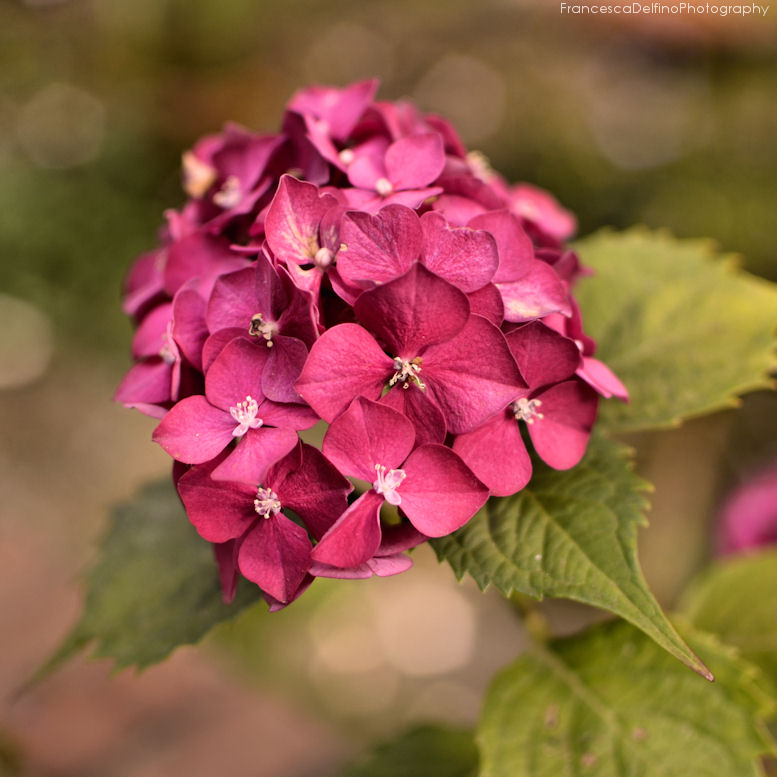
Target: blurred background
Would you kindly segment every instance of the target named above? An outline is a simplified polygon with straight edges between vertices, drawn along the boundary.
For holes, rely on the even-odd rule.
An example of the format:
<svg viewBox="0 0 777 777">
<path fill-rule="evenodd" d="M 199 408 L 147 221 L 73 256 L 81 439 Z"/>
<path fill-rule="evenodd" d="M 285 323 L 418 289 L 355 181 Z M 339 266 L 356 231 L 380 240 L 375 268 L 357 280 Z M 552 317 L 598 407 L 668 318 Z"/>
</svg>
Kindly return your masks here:
<svg viewBox="0 0 777 777">
<path fill-rule="evenodd" d="M 11 692 L 51 652 L 80 611 L 79 576 L 88 564 L 110 505 L 128 497 L 146 479 L 168 475 L 168 458 L 149 441 L 154 422 L 109 400 L 129 361 L 130 327 L 119 308 L 120 281 L 136 253 L 153 246 L 164 208 L 182 203 L 178 168 L 182 150 L 229 118 L 265 132 L 277 129 L 284 103 L 294 90 L 310 82 L 339 84 L 379 75 L 384 99 L 407 97 L 455 122 L 468 146 L 482 150 L 505 176 L 545 186 L 579 216 L 581 235 L 605 225 L 667 227 L 679 236 L 710 236 L 752 272 L 777 280 L 774 242 L 777 204 L 777 9 L 763 17 L 563 17 L 552 0 L 383 0 L 316 3 L 310 0 L 0 0 L 0 702 L 0 774 L 54 777 L 203 777 L 226 772 L 243 777 L 325 777 L 368 742 L 412 721 L 435 718 L 466 725 L 476 719 L 480 696 L 492 673 L 519 652 L 524 636 L 503 601 L 455 581 L 426 548 L 416 553 L 416 568 L 398 579 L 318 586 L 278 616 L 251 610 L 207 640 L 206 647 L 179 649 L 170 661 L 143 673 L 111 676 L 108 663 L 78 660 L 15 703 Z M 714 514 L 726 493 L 777 457 L 777 402 L 767 394 L 748 397 L 742 409 L 688 424 L 681 430 L 638 438 L 640 473 L 657 484 L 650 528 L 641 535 L 641 559 L 652 588 L 667 607 L 714 548 Z M 566 603 L 546 603 L 547 615 L 560 632 L 575 630 L 590 614 Z"/>
</svg>

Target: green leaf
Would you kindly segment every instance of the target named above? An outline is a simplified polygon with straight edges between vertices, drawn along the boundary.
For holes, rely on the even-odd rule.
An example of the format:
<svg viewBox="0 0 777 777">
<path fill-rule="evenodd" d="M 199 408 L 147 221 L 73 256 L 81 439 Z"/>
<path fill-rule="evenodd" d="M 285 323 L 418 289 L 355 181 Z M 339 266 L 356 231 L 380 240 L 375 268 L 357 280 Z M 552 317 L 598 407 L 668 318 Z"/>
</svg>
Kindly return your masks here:
<svg viewBox="0 0 777 777">
<path fill-rule="evenodd" d="M 477 774 L 478 754 L 472 732 L 434 725 L 423 725 L 408 730 L 396 738 L 377 747 L 374 752 L 341 773 L 341 777 L 473 777 Z"/>
<path fill-rule="evenodd" d="M 507 596 L 516 591 L 537 598 L 548 596 L 569 598 L 614 612 L 636 625 L 676 657 L 707 677 L 709 673 L 674 630 L 649 591 L 639 567 L 636 552 L 637 527 L 646 523 L 642 511 L 648 504 L 645 495 L 650 486 L 632 472 L 629 448 L 594 434 L 584 460 L 573 469 L 559 472 L 537 462 L 530 485 L 512 497 L 493 498 L 463 527 L 452 535 L 431 541 L 439 560 L 448 560 L 459 580 L 468 572 L 483 591 L 492 584 Z"/>
<path fill-rule="evenodd" d="M 114 658 L 116 670 L 132 665 L 142 668 L 163 660 L 178 646 L 197 642 L 216 624 L 231 617 L 258 599 L 257 588 L 242 584 L 233 603 L 225 606 L 221 598 L 217 569 L 210 544 L 199 537 L 189 522 L 170 481 L 166 480 L 145 487 L 133 502 L 119 506 L 113 513 L 108 531 L 101 544 L 99 557 L 86 578 L 87 590 L 83 614 L 59 649 L 33 680 L 47 674 L 88 644 L 94 642 L 94 657 Z"/>
<path fill-rule="evenodd" d="M 689 588 L 682 600 L 680 610 L 698 627 L 716 634 L 726 643 L 738 647 L 744 656 L 760 667 L 777 687 L 777 550 L 773 549 L 764 552 L 717 561 L 707 568 Z"/>
<path fill-rule="evenodd" d="M 610 366 L 630 390 L 630 404 L 614 401 L 602 402 L 599 424 L 618 431 L 626 431 L 677 426 L 684 420 L 738 404 L 736 397 L 746 392 L 773 386 L 766 373 L 776 368 L 774 333 L 777 322 L 777 286 L 738 270 L 731 256 L 718 258 L 710 241 L 673 239 L 668 233 L 636 228 L 623 233 L 600 232 L 577 243 L 583 262 L 595 270 L 595 278 L 582 280 L 576 290 L 586 329 L 598 342 L 597 356 Z"/>
<path fill-rule="evenodd" d="M 716 683 L 707 683 L 685 670 L 632 626 L 619 621 L 595 627 L 584 633 L 529 652 L 497 676 L 487 696 L 477 735 L 482 764 L 480 777 L 558 777 L 565 774 L 592 777 L 736 777 L 761 774 L 757 759 L 774 748 L 762 719 L 771 710 L 769 701 L 758 688 L 758 671 L 708 635 L 688 632 L 686 636 L 715 671 Z"/>
</svg>

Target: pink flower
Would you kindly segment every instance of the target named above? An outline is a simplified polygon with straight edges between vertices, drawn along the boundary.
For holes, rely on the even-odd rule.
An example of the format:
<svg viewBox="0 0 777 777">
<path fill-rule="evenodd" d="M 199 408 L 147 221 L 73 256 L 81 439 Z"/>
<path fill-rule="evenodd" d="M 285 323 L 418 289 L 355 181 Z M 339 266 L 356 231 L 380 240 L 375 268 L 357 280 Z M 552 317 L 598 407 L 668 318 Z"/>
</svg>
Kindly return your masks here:
<svg viewBox="0 0 777 777">
<path fill-rule="evenodd" d="M 739 487 L 728 497 L 721 511 L 718 533 L 718 545 L 723 554 L 746 552 L 777 543 L 777 464 L 772 463 L 768 468 Z"/>
</svg>

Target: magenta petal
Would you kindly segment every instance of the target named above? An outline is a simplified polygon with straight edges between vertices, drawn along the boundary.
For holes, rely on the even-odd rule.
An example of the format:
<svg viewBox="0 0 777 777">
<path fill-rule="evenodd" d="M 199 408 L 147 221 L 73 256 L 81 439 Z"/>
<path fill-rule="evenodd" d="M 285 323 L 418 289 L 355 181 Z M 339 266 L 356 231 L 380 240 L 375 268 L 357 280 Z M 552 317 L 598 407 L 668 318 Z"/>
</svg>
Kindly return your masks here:
<svg viewBox="0 0 777 777">
<path fill-rule="evenodd" d="M 299 339 L 278 335 L 273 338 L 273 347 L 268 349 L 268 357 L 262 375 L 261 385 L 263 393 L 267 398 L 277 402 L 300 402 L 301 398 L 294 388 L 294 384 L 299 377 L 308 355 L 308 350 Z"/>
<path fill-rule="evenodd" d="M 337 257 L 338 272 L 347 283 L 372 285 L 385 282 L 404 274 L 418 257 L 421 246 L 421 229 L 417 215 L 410 209 L 400 205 L 389 205 L 373 216 L 363 212 L 347 212 L 343 218 L 340 230 L 341 247 Z"/>
<path fill-rule="evenodd" d="M 245 577 L 258 585 L 266 593 L 281 602 L 288 602 L 297 590 L 304 578 L 310 563 L 311 544 L 306 531 L 281 513 L 266 519 L 259 519 L 243 541 L 239 551 L 238 562 L 241 572 Z"/>
<path fill-rule="evenodd" d="M 457 434 L 472 431 L 509 404 L 525 385 L 505 340 L 498 328 L 480 316 L 471 316 L 466 326 L 454 339 L 428 349 L 424 356 L 421 376 L 426 381 L 426 391 L 443 412 L 450 432 Z"/>
<path fill-rule="evenodd" d="M 378 399 L 385 384 L 394 372 L 393 360 L 385 354 L 372 336 L 363 328 L 354 324 L 342 324 L 328 329 L 313 346 L 295 388 L 309 405 L 327 422 L 333 421 L 350 403 L 355 396 L 361 395 Z"/>
<path fill-rule="evenodd" d="M 176 460 L 192 464 L 199 464 L 209 461 L 219 454 L 233 438 L 232 432 L 236 425 L 235 420 L 228 414 L 210 404 L 205 397 L 198 395 L 185 398 L 177 403 L 165 416 L 154 432 L 152 439 Z"/>
<path fill-rule="evenodd" d="M 535 320 L 507 334 L 506 339 L 518 366 L 529 387 L 533 388 L 561 382 L 572 377 L 581 363 L 580 351 L 574 342 L 546 326 L 541 322 Z"/>
<path fill-rule="evenodd" d="M 263 372 L 268 358 L 267 347 L 258 346 L 247 339 L 239 338 L 229 343 L 210 366 L 205 379 L 205 395 L 212 404 L 226 411 L 250 397 L 260 403 L 264 397 L 261 386 Z"/>
<path fill-rule="evenodd" d="M 505 320 L 512 322 L 522 322 L 537 319 L 553 313 L 560 313 L 569 317 L 572 312 L 566 287 L 551 266 L 539 260 L 531 262 L 529 272 L 517 281 L 497 284 L 505 305 Z"/>
<path fill-rule="evenodd" d="M 350 568 L 341 568 L 313 560 L 309 571 L 313 576 L 334 579 L 362 580 L 373 577 L 373 572 L 366 562 Z"/>
<path fill-rule="evenodd" d="M 239 572 L 237 562 L 237 554 L 240 547 L 235 540 L 231 540 L 221 543 L 216 543 L 213 545 L 215 558 L 219 569 L 219 576 L 222 592 L 222 599 L 227 604 L 231 603 L 234 599 L 236 593 L 239 577 Z"/>
<path fill-rule="evenodd" d="M 375 466 L 380 464 L 388 469 L 398 468 L 412 450 L 415 437 L 413 426 L 404 416 L 391 408 L 358 396 L 343 413 L 331 424 L 324 438 L 322 449 L 327 458 L 343 473 L 372 483 L 376 479 Z"/>
<path fill-rule="evenodd" d="M 457 288 L 432 273 L 420 264 L 416 262 L 407 273 L 385 284 L 365 292 L 358 298 L 354 306 L 357 319 L 387 345 L 393 356 L 411 359 L 419 355 L 422 348 L 452 339 L 466 324 L 469 313 L 469 304 L 465 295 Z"/>
<path fill-rule="evenodd" d="M 229 245 L 223 240 L 201 232 L 195 232 L 171 244 L 168 248 L 168 257 L 165 269 L 165 290 L 172 296 L 182 286 L 195 277 L 199 277 L 207 288 L 218 274 L 232 271 L 245 265 L 245 259 L 235 254 L 229 249 Z"/>
<path fill-rule="evenodd" d="M 385 166 L 383 161 L 387 142 L 382 138 L 375 138 L 373 142 L 366 144 L 355 150 L 357 156 L 348 168 L 348 180 L 354 187 L 374 192 L 377 181 L 386 176 Z"/>
<path fill-rule="evenodd" d="M 450 223 L 456 224 L 461 226 L 468 225 L 474 217 L 482 214 L 486 209 L 482 204 L 468 197 L 450 194 L 443 194 L 436 199 L 432 206 L 435 211 L 443 214 Z"/>
<path fill-rule="evenodd" d="M 313 549 L 311 556 L 314 561 L 341 568 L 357 567 L 372 557 L 380 545 L 381 533 L 379 514 L 383 498 L 371 489 L 356 500 L 330 529 Z"/>
<path fill-rule="evenodd" d="M 167 303 L 158 306 L 148 313 L 142 321 L 133 337 L 132 346 L 132 357 L 139 358 L 160 355 L 161 348 L 167 343 L 167 329 L 173 317 L 173 307 L 171 303 Z"/>
<path fill-rule="evenodd" d="M 163 403 L 171 401 L 171 365 L 167 364 L 159 356 L 135 364 L 125 375 L 114 396 L 114 400 L 126 405 Z"/>
<path fill-rule="evenodd" d="M 347 509 L 347 495 L 354 489 L 350 483 L 319 450 L 305 443 L 300 446 L 300 461 L 294 461 L 295 450 L 268 471 L 265 482 L 277 494 L 282 506 L 295 512 L 304 522 L 313 535 L 320 539 L 326 532 Z"/>
<path fill-rule="evenodd" d="M 491 233 L 496 241 L 499 253 L 499 265 L 492 282 L 498 283 L 516 280 L 528 272 L 531 264 L 534 259 L 534 252 L 531 240 L 516 218 L 506 210 L 501 210 L 480 214 L 471 219 L 468 224 L 471 228 L 485 230 Z"/>
<path fill-rule="evenodd" d="M 446 437 L 447 429 L 443 414 L 432 399 L 414 385 L 410 384 L 407 389 L 397 386 L 390 390 L 380 399 L 380 403 L 396 410 L 406 417 L 413 425 L 416 433 L 415 444 L 420 445 L 430 443 L 443 443 Z"/>
<path fill-rule="evenodd" d="M 418 448 L 412 453 L 403 466 L 406 476 L 399 489 L 401 499 L 400 508 L 419 531 L 431 537 L 438 537 L 451 533 L 467 522 L 488 499 L 488 489 L 469 469 L 458 455 L 444 445 L 426 445 Z"/>
<path fill-rule="evenodd" d="M 207 338 L 203 345 L 202 352 L 202 364 L 203 372 L 207 373 L 210 367 L 221 352 L 229 343 L 238 338 L 246 338 L 246 329 L 233 327 L 226 329 L 221 329 Z"/>
<path fill-rule="evenodd" d="M 531 440 L 538 455 L 551 467 L 561 470 L 569 469 L 577 464 L 585 453 L 592 427 L 597 415 L 598 395 L 586 384 L 578 380 L 573 380 L 558 384 L 535 396 L 542 404 L 538 407 L 542 417 L 536 416 L 531 424 L 527 424 Z"/>
<path fill-rule="evenodd" d="M 257 429 L 249 429 L 221 464 L 214 469 L 212 476 L 214 480 L 223 480 L 257 484 L 263 483 L 269 467 L 289 453 L 297 445 L 298 439 L 297 433 L 290 429 L 280 429 L 268 427 L 262 427 Z"/>
<path fill-rule="evenodd" d="M 321 195 L 318 188 L 313 184 L 301 181 L 289 175 L 283 175 L 281 179 L 276 193 L 267 213 L 265 228 L 267 242 L 276 258 L 283 263 L 302 264 L 311 263 L 320 247 L 319 242 L 319 225 L 326 212 L 337 204 L 336 199 L 328 194 Z"/>
<path fill-rule="evenodd" d="M 472 471 L 489 489 L 494 496 L 508 496 L 522 489 L 530 481 L 532 470 L 531 462 L 521 435 L 519 425 L 513 415 L 507 411 L 503 411 L 472 432 L 457 436 L 452 447 Z"/>
<path fill-rule="evenodd" d="M 383 202 L 378 202 L 375 208 L 365 208 L 365 210 L 379 210 L 384 206 L 391 204 L 399 205 L 414 209 L 419 209 L 426 200 L 442 193 L 442 187 L 425 187 L 427 188 L 396 191 L 381 200 Z"/>
<path fill-rule="evenodd" d="M 397 554 L 415 547 L 427 540 L 428 536 L 420 532 L 410 523 L 404 522 L 402 523 L 383 527 L 382 538 L 381 544 L 377 552 L 377 556 L 388 556 Z"/>
<path fill-rule="evenodd" d="M 298 430 L 309 429 L 321 420 L 319 416 L 308 406 L 304 404 L 288 403 L 277 403 L 266 399 L 260 406 L 259 415 L 266 425 Z"/>
<path fill-rule="evenodd" d="M 502 324 L 504 317 L 504 306 L 501 295 L 497 287 L 492 282 L 475 291 L 467 295 L 470 305 L 471 313 L 479 315 L 485 318 L 498 327 Z"/>
<path fill-rule="evenodd" d="M 191 469 L 180 478 L 177 485 L 178 491 L 190 521 L 202 537 L 212 542 L 221 543 L 240 537 L 257 517 L 253 503 L 257 489 L 247 485 L 218 483 L 210 479 L 210 466 L 198 466 Z"/>
<path fill-rule="evenodd" d="M 345 140 L 349 135 L 373 99 L 378 87 L 378 79 L 369 79 L 341 88 L 326 86 L 314 86 L 306 88 L 295 93 L 289 103 L 289 109 L 305 116 L 312 116 L 329 126 L 330 135 L 337 140 Z"/>
<path fill-rule="evenodd" d="M 192 289 L 184 287 L 175 296 L 173 306 L 173 337 L 188 361 L 198 370 L 202 370 L 202 350 L 208 335 L 208 331 L 205 321 L 206 304 L 200 295 Z"/>
<path fill-rule="evenodd" d="M 368 569 L 375 575 L 380 577 L 384 577 L 396 575 L 408 570 L 413 566 L 412 560 L 404 554 L 399 553 L 390 556 L 376 557 L 367 560 L 365 563 Z"/>
<path fill-rule="evenodd" d="M 395 189 L 416 189 L 428 186 L 439 176 L 445 166 L 445 156 L 442 140 L 437 133 L 428 133 L 401 138 L 389 146 L 385 154 L 385 164 L 387 176 Z"/>
<path fill-rule="evenodd" d="M 582 357 L 583 365 L 577 372 L 578 376 L 584 380 L 600 394 L 606 398 L 614 396 L 623 401 L 629 402 L 628 390 L 612 371 L 603 362 L 591 357 Z"/>
<path fill-rule="evenodd" d="M 423 263 L 429 270 L 442 277 L 466 293 L 474 292 L 489 283 L 497 269 L 499 262 L 496 243 L 490 232 L 464 227 L 452 227 L 439 213 L 427 212 L 421 219 L 424 240 Z"/>
</svg>

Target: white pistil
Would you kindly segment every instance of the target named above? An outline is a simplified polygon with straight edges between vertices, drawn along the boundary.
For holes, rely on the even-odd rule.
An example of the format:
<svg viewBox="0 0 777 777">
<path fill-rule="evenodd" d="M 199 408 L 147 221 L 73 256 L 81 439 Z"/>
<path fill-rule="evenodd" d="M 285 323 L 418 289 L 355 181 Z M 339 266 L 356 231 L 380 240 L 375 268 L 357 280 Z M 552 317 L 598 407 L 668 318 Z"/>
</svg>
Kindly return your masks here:
<svg viewBox="0 0 777 777">
<path fill-rule="evenodd" d="M 330 249 L 326 247 L 323 247 L 318 249 L 314 256 L 313 261 L 316 266 L 322 269 L 324 269 L 330 265 L 334 259 L 334 255 Z"/>
<path fill-rule="evenodd" d="M 254 501 L 254 508 L 257 514 L 266 519 L 277 515 L 281 510 L 281 503 L 276 493 L 269 489 L 260 487 L 257 491 L 257 495 Z"/>
<path fill-rule="evenodd" d="M 273 321 L 265 321 L 262 313 L 258 313 L 252 316 L 249 328 L 249 334 L 256 337 L 263 337 L 266 341 L 267 348 L 270 348 L 274 346 L 273 339 L 274 335 L 277 334 L 279 328 L 277 323 Z"/>
<path fill-rule="evenodd" d="M 378 194 L 383 197 L 387 197 L 389 195 L 393 192 L 393 186 L 389 180 L 384 177 L 382 177 L 377 180 L 375 184 L 375 188 Z"/>
<path fill-rule="evenodd" d="M 397 492 L 397 490 L 406 476 L 405 471 L 400 469 L 392 469 L 387 471 L 387 467 L 383 465 L 375 464 L 376 475 L 376 479 L 373 484 L 373 489 L 387 501 L 390 505 L 399 506 L 401 503 L 401 497 Z"/>
<path fill-rule="evenodd" d="M 232 432 L 233 437 L 240 437 L 247 433 L 248 429 L 259 429 L 263 424 L 262 418 L 257 418 L 258 408 L 258 402 L 248 395 L 245 400 L 229 408 L 230 414 L 238 424 Z"/>
<path fill-rule="evenodd" d="M 416 357 L 411 360 L 404 360 L 399 357 L 395 357 L 393 366 L 396 371 L 389 382 L 389 386 L 392 387 L 399 382 L 403 382 L 403 389 L 408 389 L 410 382 L 414 383 L 420 390 L 425 390 L 425 385 L 419 377 L 421 370 L 422 361 L 421 357 Z"/>
<path fill-rule="evenodd" d="M 522 420 L 529 424 L 533 424 L 535 419 L 540 420 L 544 417 L 543 413 L 539 412 L 538 409 L 542 404 L 541 400 L 534 399 L 521 398 L 511 404 L 510 408 L 517 420 Z"/>
<path fill-rule="evenodd" d="M 226 180 L 220 189 L 213 196 L 213 200 L 215 204 L 224 209 L 230 209 L 235 207 L 241 200 L 241 185 L 238 176 L 231 175 Z"/>
</svg>

